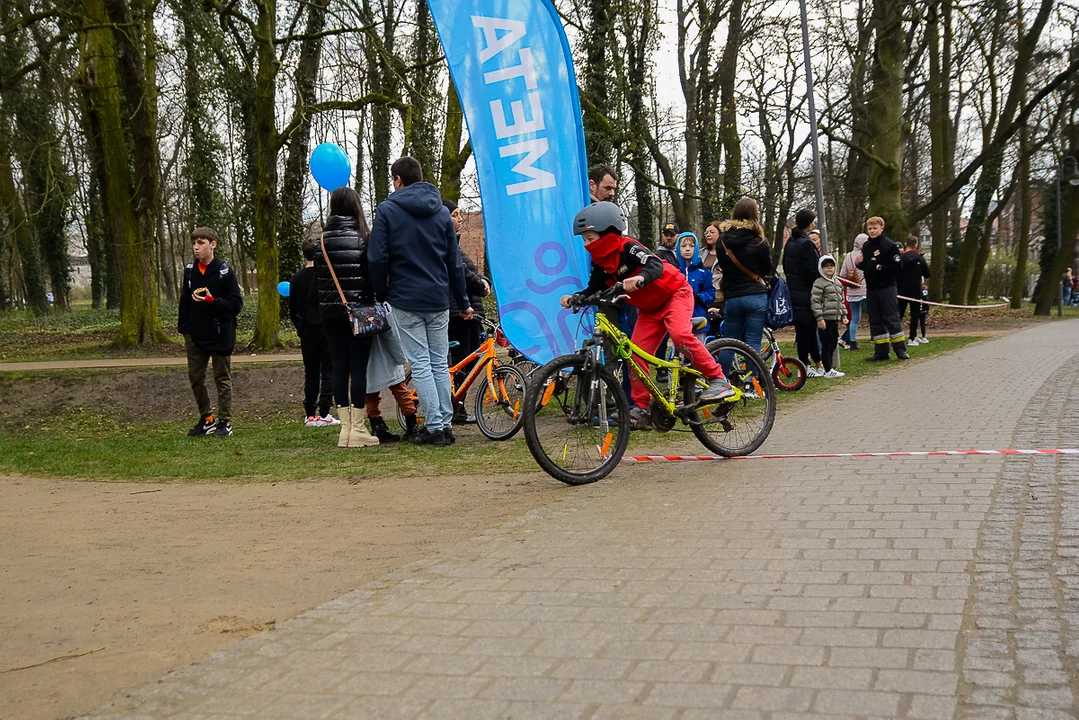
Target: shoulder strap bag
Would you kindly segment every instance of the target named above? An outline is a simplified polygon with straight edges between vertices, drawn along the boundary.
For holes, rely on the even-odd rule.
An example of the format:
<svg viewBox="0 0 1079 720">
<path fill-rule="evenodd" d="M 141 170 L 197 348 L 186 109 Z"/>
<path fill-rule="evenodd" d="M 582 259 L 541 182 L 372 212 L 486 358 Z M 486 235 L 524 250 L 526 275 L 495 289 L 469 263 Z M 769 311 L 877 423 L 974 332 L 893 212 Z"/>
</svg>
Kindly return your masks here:
<svg viewBox="0 0 1079 720">
<path fill-rule="evenodd" d="M 726 245 L 725 242 L 720 239 L 720 243 L 726 255 L 735 265 L 739 270 L 761 285 L 767 287 L 766 281 L 759 275 L 751 271 L 742 264 Z"/>
<path fill-rule="evenodd" d="M 373 336 L 387 331 L 390 327 L 387 311 L 384 305 L 380 304 L 366 305 L 359 303 L 348 303 L 331 263 L 328 251 L 323 244 L 322 253 L 341 301 L 345 309 L 353 335 L 358 337 Z"/>
</svg>

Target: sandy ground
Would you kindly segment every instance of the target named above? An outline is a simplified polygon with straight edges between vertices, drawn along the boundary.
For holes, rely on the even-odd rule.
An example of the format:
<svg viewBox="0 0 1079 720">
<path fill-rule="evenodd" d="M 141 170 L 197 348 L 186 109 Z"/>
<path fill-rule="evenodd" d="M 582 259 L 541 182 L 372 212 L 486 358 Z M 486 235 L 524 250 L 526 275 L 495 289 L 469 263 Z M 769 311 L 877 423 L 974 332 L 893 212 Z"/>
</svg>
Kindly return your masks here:
<svg viewBox="0 0 1079 720">
<path fill-rule="evenodd" d="M 355 588 L 403 564 L 421 558 L 574 491 L 540 474 L 525 476 L 364 481 L 353 486 L 345 482 L 286 483 L 275 485 L 163 485 L 0 478 L 0 718 L 60 718 L 84 712 L 273 624 Z M 20 670 L 12 670 L 61 656 L 97 650 L 91 654 Z"/>
</svg>

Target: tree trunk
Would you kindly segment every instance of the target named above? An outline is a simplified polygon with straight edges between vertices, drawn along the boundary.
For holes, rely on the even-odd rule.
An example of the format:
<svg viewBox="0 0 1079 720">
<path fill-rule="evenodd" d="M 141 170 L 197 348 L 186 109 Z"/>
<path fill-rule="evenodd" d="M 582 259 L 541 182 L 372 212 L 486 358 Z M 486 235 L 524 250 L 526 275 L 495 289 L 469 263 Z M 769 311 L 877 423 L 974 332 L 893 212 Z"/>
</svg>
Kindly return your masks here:
<svg viewBox="0 0 1079 720">
<path fill-rule="evenodd" d="M 105 256 L 105 248 L 107 241 L 104 235 L 104 222 L 101 204 L 102 203 L 97 171 L 91 173 L 89 180 L 88 203 L 87 213 L 85 218 L 88 260 L 91 278 L 91 300 L 93 309 L 100 309 L 106 306 L 106 290 L 107 282 L 105 276 L 109 272 Z"/>
<path fill-rule="evenodd" d="M 191 7 L 178 2 L 176 10 L 182 25 L 181 44 L 184 50 L 184 111 L 188 129 L 189 147 L 184 160 L 183 173 L 189 186 L 190 222 L 191 227 L 208 226 L 224 231 L 220 226 L 225 220 L 222 214 L 222 175 L 219 163 L 224 148 L 208 115 L 206 105 L 207 89 L 203 79 L 204 65 L 212 61 L 212 54 L 204 48 L 207 43 L 221 42 L 220 38 L 211 37 L 204 13 L 198 6 Z"/>
<path fill-rule="evenodd" d="M 1021 204 L 1019 230 L 1016 252 L 1016 266 L 1011 288 L 1009 305 L 1013 309 L 1020 309 L 1027 287 L 1027 270 L 1032 219 L 1032 196 L 1030 172 L 1029 137 L 1028 127 L 1024 126 L 1020 131 L 1019 201 Z"/>
<path fill-rule="evenodd" d="M 861 231 L 866 217 L 871 161 L 855 148 L 849 148 L 846 156 L 845 169 L 841 179 L 842 199 L 835 205 L 838 211 L 835 218 L 828 221 L 835 227 L 835 232 L 829 232 L 830 239 L 833 235 L 840 237 L 846 247 L 851 248 L 855 237 Z M 872 140 L 869 134 L 870 109 L 867 105 L 868 72 L 872 34 L 872 27 L 863 10 L 864 2 L 859 2 L 857 18 L 857 42 L 852 58 L 851 75 L 847 89 L 850 98 L 851 116 L 851 143 L 859 147 L 871 147 Z"/>
<path fill-rule="evenodd" d="M 1079 192 L 1067 182 L 1060 184 L 1062 216 L 1060 220 L 1061 242 L 1057 247 L 1050 266 L 1039 279 L 1039 285 L 1035 308 L 1035 315 L 1049 316 L 1053 306 L 1057 303 L 1060 283 L 1066 270 L 1071 264 L 1074 257 L 1077 238 L 1079 234 Z M 1056 204 L 1048 211 L 1056 214 Z M 1053 238 L 1054 245 L 1057 238 Z"/>
<path fill-rule="evenodd" d="M 637 224 L 639 239 L 649 247 L 653 247 L 656 239 L 656 209 L 651 187 L 647 179 L 645 171 L 649 157 L 643 130 L 647 121 L 643 92 L 631 92 L 628 97 L 630 126 L 633 136 L 630 148 L 630 160 L 636 167 L 634 174 L 634 191 L 637 204 Z M 640 23 L 627 23 L 627 77 L 630 89 L 647 87 L 649 62 L 648 53 L 654 30 L 654 6 L 652 0 L 648 0 L 639 6 Z"/>
<path fill-rule="evenodd" d="M 944 51 L 942 55 L 940 33 L 941 8 L 947 4 L 944 0 L 931 6 L 926 30 L 929 54 L 929 89 L 930 109 L 929 126 L 931 146 L 931 187 L 934 195 L 940 193 L 951 181 L 949 174 L 951 151 L 951 120 L 949 106 L 950 80 L 950 16 L 944 15 Z M 944 295 L 944 280 L 947 255 L 947 243 L 948 207 L 942 206 L 931 215 L 930 224 L 932 240 L 931 273 L 928 286 L 931 300 L 939 302 Z"/>
<path fill-rule="evenodd" d="M 276 288 L 279 279 L 278 254 L 275 229 L 277 186 L 277 132 L 275 114 L 277 59 L 273 40 L 276 36 L 276 0 L 257 0 L 257 26 L 254 36 L 257 52 L 257 68 L 255 82 L 255 174 L 253 186 L 254 204 L 254 232 L 258 301 L 253 348 L 267 350 L 279 346 L 280 300 Z"/>
<path fill-rule="evenodd" d="M 902 187 L 903 103 L 904 77 L 908 51 L 907 41 L 903 26 L 903 13 L 906 3 L 893 0 L 875 0 L 873 21 L 876 28 L 877 40 L 870 73 L 872 86 L 867 96 L 869 113 L 868 124 L 875 158 L 870 175 L 869 192 L 869 212 L 883 217 L 886 223 L 886 235 L 901 242 L 908 236 L 908 220 L 902 204 Z"/>
<path fill-rule="evenodd" d="M 584 65 L 582 71 L 583 84 L 582 93 L 594 110 L 583 114 L 583 125 L 587 155 L 589 165 L 609 164 L 613 156 L 612 140 L 605 120 L 611 116 L 611 70 L 609 57 L 613 27 L 612 15 L 617 11 L 611 9 L 609 0 L 587 0 L 586 11 L 587 21 L 584 39 Z"/>
<path fill-rule="evenodd" d="M 717 72 L 719 88 L 719 140 L 723 148 L 724 160 L 723 183 L 723 195 L 720 211 L 724 216 L 730 212 L 741 193 L 741 163 L 742 159 L 741 140 L 737 125 L 737 100 L 735 88 L 738 68 L 738 60 L 744 35 L 743 18 L 744 0 L 731 0 L 728 17 L 728 28 L 727 41 L 722 54 Z"/>
<path fill-rule="evenodd" d="M 978 288 L 973 284 L 978 257 L 989 231 L 986 222 L 990 205 L 1000 184 L 1004 154 L 1003 147 L 990 155 L 981 169 L 976 186 L 974 202 L 960 254 L 959 264 L 951 294 L 952 302 L 974 304 L 977 300 Z M 986 138 L 990 143 L 998 141 L 1006 135 L 1019 107 L 1020 98 L 1025 92 L 1024 82 L 1017 79 L 1026 77 L 1030 70 L 1032 60 L 1039 38 L 1054 5 L 1053 0 L 1041 0 L 1039 11 L 1028 32 L 1020 33 L 1012 72 L 1013 80 L 1003 107 L 995 121 L 995 131 Z M 997 26 L 1002 28 L 1010 16 L 1010 9 L 1007 3 L 999 2 L 996 7 L 998 21 Z"/>
<path fill-rule="evenodd" d="M 117 59 L 120 54 L 103 0 L 84 0 L 85 21 L 89 29 L 83 31 L 82 48 L 82 77 L 85 84 L 91 122 L 90 134 L 98 146 L 98 178 L 101 188 L 104 213 L 110 239 L 115 244 L 113 260 L 120 292 L 121 327 L 116 342 L 121 345 L 132 345 L 163 337 L 158 319 L 156 292 L 152 291 L 154 272 L 147 272 L 147 265 L 152 266 L 152 244 L 140 241 L 153 235 L 153 224 L 146 226 L 146 233 L 141 232 L 135 206 L 144 200 L 146 191 L 140 188 L 138 197 L 134 189 L 130 161 L 133 153 L 127 138 L 136 132 L 123 121 L 129 116 L 131 103 L 124 104 L 121 89 L 121 74 Z M 139 94 L 133 99 L 136 106 L 141 99 Z"/>
<path fill-rule="evenodd" d="M 141 7 L 142 17 L 135 17 L 124 0 L 85 0 L 87 9 L 102 3 L 112 26 L 112 44 L 116 51 L 118 79 L 126 105 L 123 109 L 127 133 L 130 137 L 134 176 L 130 176 L 128 203 L 132 204 L 134 236 L 125 245 L 125 256 L 119 344 L 128 345 L 166 341 L 158 314 L 157 279 L 158 269 L 153 239 L 157 231 L 156 221 L 159 180 L 156 124 L 156 79 L 146 73 L 156 65 L 156 42 L 153 34 L 152 13 L 149 4 Z M 110 133 L 102 132 L 105 157 L 123 147 Z M 121 92 L 106 90 L 105 97 L 120 102 Z M 141 24 L 142 48 L 135 42 L 140 37 L 133 29 Z M 139 308 L 132 307 L 132 294 L 138 298 Z"/>
<path fill-rule="evenodd" d="M 461 147 L 461 140 L 464 126 L 463 115 L 455 85 L 451 80 L 448 85 L 445 126 L 443 135 L 442 152 L 439 185 L 442 197 L 457 203 L 460 198 L 461 186 L 461 175 L 471 153 L 471 145 L 470 140 Z"/>
<path fill-rule="evenodd" d="M 411 81 L 410 97 L 412 128 L 408 152 L 420 162 L 425 177 L 432 182 L 439 176 L 439 165 L 440 155 L 436 138 L 438 109 L 432 101 L 438 97 L 438 79 L 440 64 L 436 62 L 441 50 L 426 0 L 416 0 L 416 30 L 413 38 L 412 59 L 414 70 Z"/>
<path fill-rule="evenodd" d="M 308 13 L 294 78 L 296 98 L 292 115 L 304 118 L 288 140 L 289 148 L 285 163 L 280 200 L 278 230 L 278 243 L 282 277 L 290 277 L 303 266 L 302 247 L 305 225 L 303 216 L 304 190 L 306 186 L 310 148 L 311 117 L 303 108 L 315 101 L 315 87 L 320 65 L 322 39 L 318 34 L 323 30 L 327 0 L 320 0 L 307 6 Z"/>
<path fill-rule="evenodd" d="M 7 146 L 7 138 L 10 137 L 6 127 L 0 127 L 0 202 L 19 253 L 26 290 L 26 300 L 31 309 L 37 314 L 46 313 L 50 307 L 46 296 L 45 280 L 37 245 L 16 187 L 12 167 L 10 150 Z"/>
</svg>

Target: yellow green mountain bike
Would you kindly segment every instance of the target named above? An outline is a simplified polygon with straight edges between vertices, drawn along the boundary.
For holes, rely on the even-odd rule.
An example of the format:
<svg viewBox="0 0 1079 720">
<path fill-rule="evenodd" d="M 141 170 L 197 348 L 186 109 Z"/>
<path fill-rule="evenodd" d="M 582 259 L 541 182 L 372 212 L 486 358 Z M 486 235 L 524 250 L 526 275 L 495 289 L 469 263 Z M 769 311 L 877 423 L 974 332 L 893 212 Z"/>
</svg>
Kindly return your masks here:
<svg viewBox="0 0 1079 720">
<path fill-rule="evenodd" d="M 706 448 L 724 457 L 752 454 L 767 438 L 775 419 L 776 393 L 771 373 L 757 352 L 741 341 L 720 337 L 705 346 L 721 365 L 737 392 L 725 400 L 703 403 L 698 399 L 708 384 L 708 379 L 677 356 L 668 362 L 643 351 L 602 314 L 596 312 L 592 335 L 577 353 L 561 356 L 535 370 L 530 379 L 523 409 L 525 438 L 530 452 L 543 469 L 558 480 L 573 485 L 595 482 L 606 476 L 621 462 L 630 436 L 630 404 L 617 377 L 605 364 L 604 353 L 613 351 L 643 382 L 653 398 L 649 409 L 653 431 L 670 432 L 679 423 L 687 427 Z M 571 305 L 576 313 L 586 307 L 611 307 L 623 292 L 620 282 L 610 289 L 586 298 L 575 295 Z M 669 382 L 665 390 L 633 360 L 640 357 L 647 365 L 669 370 Z"/>
</svg>

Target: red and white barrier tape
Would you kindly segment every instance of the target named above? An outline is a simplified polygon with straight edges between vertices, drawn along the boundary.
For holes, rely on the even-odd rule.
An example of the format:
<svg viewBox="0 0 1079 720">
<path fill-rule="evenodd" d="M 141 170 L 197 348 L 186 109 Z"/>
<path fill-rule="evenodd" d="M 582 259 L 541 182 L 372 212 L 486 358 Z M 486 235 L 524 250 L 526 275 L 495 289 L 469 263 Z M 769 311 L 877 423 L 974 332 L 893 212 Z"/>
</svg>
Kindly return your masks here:
<svg viewBox="0 0 1079 720">
<path fill-rule="evenodd" d="M 951 450 L 895 452 L 837 453 L 822 453 L 755 455 L 728 458 L 714 455 L 701 455 L 675 456 L 653 455 L 631 456 L 625 459 L 635 462 L 681 462 L 731 460 L 764 460 L 797 459 L 854 458 L 890 458 L 913 457 L 964 456 L 1006 455 L 1079 455 L 1079 449 L 1002 449 L 1000 450 Z"/>
<path fill-rule="evenodd" d="M 954 308 L 961 309 L 987 309 L 992 308 L 1007 307 L 1008 303 L 981 305 L 958 305 L 943 303 L 929 301 L 918 298 L 911 298 L 897 295 L 898 299 L 921 303 L 933 306 Z"/>
</svg>

